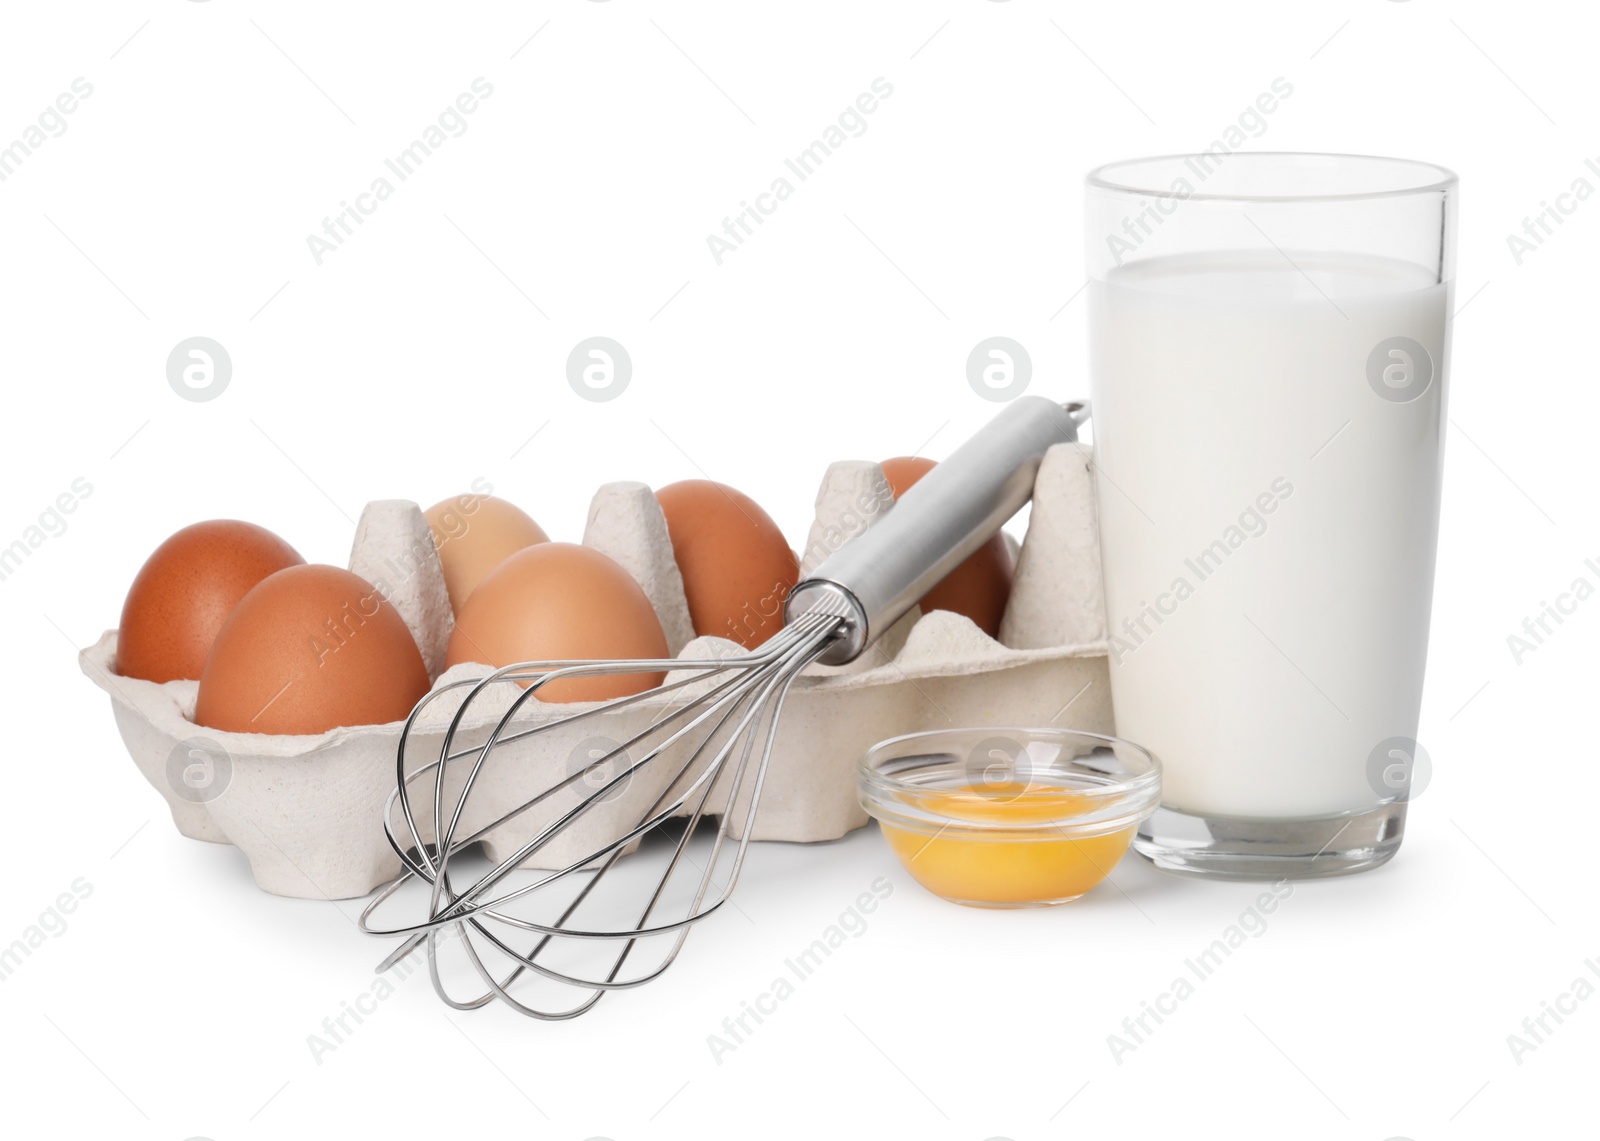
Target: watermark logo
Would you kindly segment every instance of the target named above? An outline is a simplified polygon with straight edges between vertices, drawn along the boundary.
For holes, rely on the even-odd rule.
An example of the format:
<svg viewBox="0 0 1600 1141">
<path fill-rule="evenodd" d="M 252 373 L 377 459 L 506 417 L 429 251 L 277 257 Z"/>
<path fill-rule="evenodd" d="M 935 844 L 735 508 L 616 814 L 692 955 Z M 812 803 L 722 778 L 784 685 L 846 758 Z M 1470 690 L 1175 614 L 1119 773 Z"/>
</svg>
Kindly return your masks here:
<svg viewBox="0 0 1600 1141">
<path fill-rule="evenodd" d="M 171 351 L 167 360 L 166 369 L 170 386 L 180 397 L 193 402 L 207 402 L 220 396 L 226 389 L 231 379 L 232 368 L 230 355 L 220 343 L 208 337 L 191 337 L 177 344 Z"/>
<path fill-rule="evenodd" d="M 1433 361 L 1426 348 L 1412 338 L 1397 335 L 1379 342 L 1369 354 L 1366 369 L 1368 382 L 1376 394 L 1386 400 L 1397 403 L 1411 402 L 1419 398 L 1428 390 L 1434 375 Z"/>
<path fill-rule="evenodd" d="M 633 776 L 632 763 L 628 753 L 618 742 L 604 736 L 593 736 L 580 741 L 568 755 L 568 779 L 576 777 L 573 786 L 584 799 L 594 798 L 601 802 L 612 800 L 624 793 L 631 783 Z"/>
<path fill-rule="evenodd" d="M 216 741 L 203 737 L 193 737 L 177 743 L 168 755 L 165 774 L 169 786 L 180 799 L 193 803 L 207 803 L 221 796 L 231 783 L 232 771 L 231 756 Z"/>
<path fill-rule="evenodd" d="M 967 787 L 981 796 L 1003 802 L 1017 799 L 1026 792 L 1029 781 L 1028 752 L 1022 743 L 1008 737 L 994 736 L 979 741 L 970 752 L 965 764 L 964 775 Z"/>
<path fill-rule="evenodd" d="M 1366 770 L 1369 785 L 1376 794 L 1387 800 L 1412 800 L 1420 796 L 1430 781 L 1432 773 L 1431 757 L 1413 737 L 1395 736 L 1380 741 L 1369 754 Z"/>
<path fill-rule="evenodd" d="M 581 341 L 572 349 L 566 363 L 568 381 L 574 392 L 584 399 L 598 403 L 614 400 L 626 390 L 631 380 L 632 364 L 629 354 L 620 343 L 609 337 L 595 336 Z"/>
<path fill-rule="evenodd" d="M 1008 337 L 992 337 L 978 343 L 969 354 L 966 367 L 969 384 L 977 395 L 992 402 L 1007 402 L 1022 394 L 1027 388 L 1031 379 L 1032 369 L 1031 359 L 1025 348 L 1018 342 Z"/>
</svg>

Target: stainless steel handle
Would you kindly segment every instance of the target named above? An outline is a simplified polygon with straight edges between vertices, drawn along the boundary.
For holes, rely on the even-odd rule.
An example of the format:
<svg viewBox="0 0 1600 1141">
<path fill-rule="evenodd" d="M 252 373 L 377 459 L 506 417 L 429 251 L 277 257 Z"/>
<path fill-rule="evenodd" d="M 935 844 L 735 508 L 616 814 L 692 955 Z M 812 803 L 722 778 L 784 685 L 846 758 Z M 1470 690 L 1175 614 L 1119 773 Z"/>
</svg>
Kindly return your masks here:
<svg viewBox="0 0 1600 1141">
<path fill-rule="evenodd" d="M 834 613 L 845 619 L 844 633 L 819 660 L 833 665 L 851 660 L 993 534 L 1030 499 L 1036 474 L 1045 452 L 1053 445 L 1076 440 L 1078 427 L 1089 415 L 1086 401 L 1063 405 L 1036 395 L 1014 399 L 999 415 L 909 489 L 880 520 L 838 550 L 796 586 L 787 599 L 785 614 L 790 621 L 803 612 Z"/>
</svg>

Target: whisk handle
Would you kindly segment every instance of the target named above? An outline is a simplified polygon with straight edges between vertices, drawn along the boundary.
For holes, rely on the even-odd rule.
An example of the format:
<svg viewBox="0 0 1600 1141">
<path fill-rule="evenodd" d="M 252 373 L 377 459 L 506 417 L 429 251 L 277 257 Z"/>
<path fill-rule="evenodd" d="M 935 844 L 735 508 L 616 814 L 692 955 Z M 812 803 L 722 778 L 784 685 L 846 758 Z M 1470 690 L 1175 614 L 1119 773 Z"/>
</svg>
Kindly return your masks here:
<svg viewBox="0 0 1600 1141">
<path fill-rule="evenodd" d="M 844 633 L 819 660 L 834 664 L 850 661 L 958 565 L 988 540 L 1030 499 L 1038 466 L 1050 446 L 1076 440 L 1078 427 L 1089 415 L 1087 402 L 1060 404 L 1039 396 L 1023 396 L 1012 401 L 994 419 L 908 489 L 888 512 L 860 535 L 846 543 L 792 590 L 785 607 L 789 621 L 803 613 L 832 613 L 845 619 Z"/>
</svg>

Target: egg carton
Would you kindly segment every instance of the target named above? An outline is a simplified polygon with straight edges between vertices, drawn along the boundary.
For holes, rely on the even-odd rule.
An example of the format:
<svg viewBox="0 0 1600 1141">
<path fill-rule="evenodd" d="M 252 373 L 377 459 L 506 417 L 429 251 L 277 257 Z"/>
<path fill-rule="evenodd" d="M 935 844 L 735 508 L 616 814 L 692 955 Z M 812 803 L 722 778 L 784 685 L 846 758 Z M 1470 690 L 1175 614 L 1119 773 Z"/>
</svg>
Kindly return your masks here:
<svg viewBox="0 0 1600 1141">
<path fill-rule="evenodd" d="M 709 811 L 729 814 L 734 833 L 760 841 L 818 842 L 836 839 L 868 822 L 855 794 L 855 763 L 874 742 L 907 732 L 952 726 L 1056 725 L 1107 733 L 1113 730 L 1096 519 L 1088 448 L 1072 442 L 1051 448 L 1039 468 L 1026 538 L 1017 546 L 1014 584 L 997 642 L 960 614 L 911 610 L 853 664 L 808 668 L 788 695 L 757 815 L 750 821 L 747 801 L 728 806 L 727 781 L 712 789 Z M 194 724 L 197 681 L 152 682 L 115 674 L 116 630 L 79 654 L 82 671 L 108 694 L 122 739 L 141 773 L 166 801 L 179 832 L 197 840 L 238 846 L 260 889 L 296 898 L 340 899 L 364 896 L 402 872 L 381 826 L 386 802 L 395 787 L 402 723 L 342 728 L 307 736 L 227 733 Z M 486 668 L 465 663 L 440 672 L 453 621 L 437 551 L 421 510 L 407 501 L 369 503 L 357 528 L 349 569 L 377 585 L 406 619 L 436 685 L 482 676 Z M 743 652 L 730 640 L 695 636 L 664 518 L 650 487 L 628 481 L 604 485 L 592 500 L 583 542 L 621 562 L 650 596 L 675 658 L 701 659 Z M 599 748 L 627 739 L 685 696 L 683 690 L 504 746 L 479 776 L 456 835 L 469 835 L 589 764 Z M 846 461 L 828 468 L 801 564 L 806 573 L 890 508 L 893 496 L 877 463 Z M 529 862 L 536 867 L 563 867 L 604 842 L 666 790 L 667 767 L 647 764 Z M 482 842 L 496 862 L 515 852 L 584 791 L 577 782 L 544 804 L 488 831 Z M 459 687 L 432 703 L 413 728 L 406 771 L 437 757 L 447 725 L 469 687 Z M 518 691 L 499 684 L 474 700 L 458 731 L 457 746 L 480 744 Z M 516 726 L 547 723 L 589 706 L 527 701 Z M 412 805 L 423 841 L 432 843 L 432 784 L 413 785 Z M 459 793 L 465 764 L 446 770 L 446 816 Z"/>
</svg>

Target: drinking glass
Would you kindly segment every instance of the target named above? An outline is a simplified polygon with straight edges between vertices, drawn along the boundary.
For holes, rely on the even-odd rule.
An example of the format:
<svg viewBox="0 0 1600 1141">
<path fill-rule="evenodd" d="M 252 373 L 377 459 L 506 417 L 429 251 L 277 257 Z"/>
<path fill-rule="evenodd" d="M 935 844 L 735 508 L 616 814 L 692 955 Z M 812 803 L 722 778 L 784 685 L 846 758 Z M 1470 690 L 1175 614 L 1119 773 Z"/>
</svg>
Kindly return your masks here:
<svg viewBox="0 0 1600 1141">
<path fill-rule="evenodd" d="M 1165 870 L 1234 878 L 1310 877 L 1359 871 L 1386 862 L 1401 844 L 1407 805 L 1426 777 L 1417 739 L 1436 552 L 1452 307 L 1457 180 L 1450 171 L 1423 162 L 1367 156 L 1216 152 L 1113 162 L 1087 176 L 1086 205 L 1095 461 L 1116 733 L 1155 752 L 1165 769 L 1162 807 L 1137 832 L 1134 849 Z"/>
</svg>

